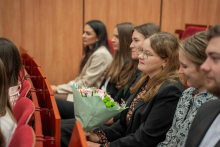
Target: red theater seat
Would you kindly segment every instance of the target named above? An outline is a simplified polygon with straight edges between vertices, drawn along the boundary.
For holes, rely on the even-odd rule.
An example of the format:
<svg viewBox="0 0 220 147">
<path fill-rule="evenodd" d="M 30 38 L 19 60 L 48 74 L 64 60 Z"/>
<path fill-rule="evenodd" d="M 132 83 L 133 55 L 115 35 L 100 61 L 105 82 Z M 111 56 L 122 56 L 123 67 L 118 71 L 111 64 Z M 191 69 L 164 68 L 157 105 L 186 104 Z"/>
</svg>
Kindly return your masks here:
<svg viewBox="0 0 220 147">
<path fill-rule="evenodd" d="M 15 105 L 13 109 L 13 113 L 18 123 L 17 125 L 17 129 L 20 129 L 18 128 L 25 124 L 29 124 L 28 123 L 33 114 L 35 110 L 35 109 L 34 105 L 32 101 L 26 97 L 24 97 L 20 99 Z"/>
<path fill-rule="evenodd" d="M 14 134 L 9 145 L 9 147 L 34 147 L 36 142 L 36 140 L 34 132 L 32 128 L 28 125 L 24 125 L 22 126 L 14 132 Z"/>
</svg>

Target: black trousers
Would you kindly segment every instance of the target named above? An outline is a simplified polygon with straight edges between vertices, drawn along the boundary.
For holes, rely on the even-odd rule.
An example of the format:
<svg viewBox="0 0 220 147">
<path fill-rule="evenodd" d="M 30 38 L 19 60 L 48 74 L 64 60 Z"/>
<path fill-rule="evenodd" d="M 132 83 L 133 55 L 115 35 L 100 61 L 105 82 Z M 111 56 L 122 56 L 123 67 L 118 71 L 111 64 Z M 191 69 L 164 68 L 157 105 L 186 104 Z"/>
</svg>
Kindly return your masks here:
<svg viewBox="0 0 220 147">
<path fill-rule="evenodd" d="M 66 119 L 75 118 L 74 111 L 74 107 L 73 102 L 70 102 L 65 100 L 59 99 L 55 99 L 57 104 L 58 109 L 61 117 L 61 119 Z"/>
<path fill-rule="evenodd" d="M 61 120 L 61 147 L 68 147 L 70 140 L 73 130 L 75 123 L 75 118 L 71 118 L 73 119 L 65 119 Z"/>
<path fill-rule="evenodd" d="M 59 99 L 55 99 L 57 104 L 58 109 L 61 117 L 61 147 L 68 147 L 69 143 L 71 137 L 75 122 L 74 107 L 73 102 L 70 102 L 65 100 Z"/>
</svg>

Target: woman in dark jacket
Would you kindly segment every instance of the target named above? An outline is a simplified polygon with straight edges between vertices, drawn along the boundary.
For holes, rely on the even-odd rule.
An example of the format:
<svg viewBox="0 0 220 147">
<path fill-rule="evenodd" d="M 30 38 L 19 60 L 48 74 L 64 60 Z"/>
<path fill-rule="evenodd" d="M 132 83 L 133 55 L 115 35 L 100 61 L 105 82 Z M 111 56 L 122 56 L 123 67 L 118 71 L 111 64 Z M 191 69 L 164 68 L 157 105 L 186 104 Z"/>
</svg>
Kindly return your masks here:
<svg viewBox="0 0 220 147">
<path fill-rule="evenodd" d="M 169 33 L 162 32 L 153 35 L 146 39 L 143 44 L 143 48 L 139 48 L 139 62 L 138 67 L 143 73 L 141 78 L 130 90 L 131 94 L 127 101 L 127 105 L 129 108 L 124 111 L 121 115 L 120 120 L 111 126 L 103 130 L 100 130 L 95 134 L 88 132 L 86 134 L 88 140 L 93 141 L 88 143 L 89 146 L 100 146 L 100 144 L 96 144 L 101 142 L 101 146 L 127 147 L 142 146 L 146 147 L 151 146 L 155 146 L 159 143 L 165 139 L 165 136 L 172 123 L 173 117 L 179 98 L 184 90 L 184 85 L 182 84 L 180 75 L 178 73 L 179 64 L 178 57 L 178 42 L 177 38 L 173 35 Z"/>
</svg>

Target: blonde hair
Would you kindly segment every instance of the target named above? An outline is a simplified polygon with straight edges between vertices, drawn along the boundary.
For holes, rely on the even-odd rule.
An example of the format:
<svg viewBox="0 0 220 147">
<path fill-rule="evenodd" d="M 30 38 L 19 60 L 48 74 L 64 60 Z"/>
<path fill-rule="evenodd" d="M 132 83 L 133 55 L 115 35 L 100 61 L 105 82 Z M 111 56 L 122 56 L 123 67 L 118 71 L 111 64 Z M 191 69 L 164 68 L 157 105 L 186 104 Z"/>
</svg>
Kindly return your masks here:
<svg viewBox="0 0 220 147">
<path fill-rule="evenodd" d="M 200 67 L 203 64 L 207 57 L 206 53 L 205 52 L 206 48 L 208 44 L 207 33 L 207 31 L 203 31 L 203 32 L 196 33 L 196 34 L 187 38 L 182 41 L 179 48 L 180 50 L 184 55 L 186 57 L 196 65 L 198 71 Z"/>
<path fill-rule="evenodd" d="M 168 62 L 165 68 L 158 74 L 151 79 L 148 83 L 148 91 L 143 95 L 141 95 L 141 97 L 145 102 L 149 102 L 151 99 L 157 92 L 163 83 L 168 80 L 172 81 L 181 80 L 182 82 L 182 79 L 178 72 L 179 67 L 179 63 L 178 46 L 179 48 L 178 40 L 175 36 L 169 33 L 165 32 L 161 32 L 154 34 L 148 38 L 150 39 L 151 47 L 154 51 L 160 58 L 164 59 L 168 58 Z M 146 73 L 143 73 L 141 79 L 136 83 L 134 87 L 131 87 L 130 91 L 133 93 L 141 86 L 148 81 L 149 77 Z"/>
</svg>

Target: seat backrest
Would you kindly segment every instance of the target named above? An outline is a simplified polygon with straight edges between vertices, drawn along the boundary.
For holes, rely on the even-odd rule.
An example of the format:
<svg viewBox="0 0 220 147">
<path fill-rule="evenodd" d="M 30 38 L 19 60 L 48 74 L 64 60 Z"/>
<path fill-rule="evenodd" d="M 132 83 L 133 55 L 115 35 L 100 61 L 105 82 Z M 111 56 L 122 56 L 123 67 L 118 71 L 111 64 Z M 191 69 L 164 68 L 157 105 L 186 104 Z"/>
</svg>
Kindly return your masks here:
<svg viewBox="0 0 220 147">
<path fill-rule="evenodd" d="M 108 40 L 109 48 L 113 56 L 115 54 L 115 50 L 114 50 L 112 41 L 110 40 Z"/>
<path fill-rule="evenodd" d="M 21 87 L 23 88 L 20 90 L 20 96 L 18 98 L 17 102 L 23 97 L 27 97 L 27 95 L 31 88 L 30 83 L 26 80 L 24 80 Z"/>
<path fill-rule="evenodd" d="M 83 129 L 82 128 L 81 123 L 78 121 L 76 121 L 74 127 L 71 137 L 70 142 L 68 147 L 87 147 L 87 144 Z"/>
<path fill-rule="evenodd" d="M 36 143 L 36 140 L 35 135 L 33 129 L 28 125 L 24 125 L 22 126 L 14 132 L 13 136 L 9 144 L 9 147 L 34 147 Z"/>
<path fill-rule="evenodd" d="M 190 26 L 186 28 L 181 37 L 181 39 L 184 39 L 197 33 L 197 32 L 206 31 L 206 27 L 200 27 L 194 26 Z"/>
<path fill-rule="evenodd" d="M 24 97 L 20 99 L 15 105 L 13 109 L 13 113 L 18 123 L 17 126 L 17 128 L 21 127 L 23 125 L 28 123 L 33 114 L 35 110 L 35 109 L 34 105 L 32 101 L 26 97 Z"/>
</svg>

